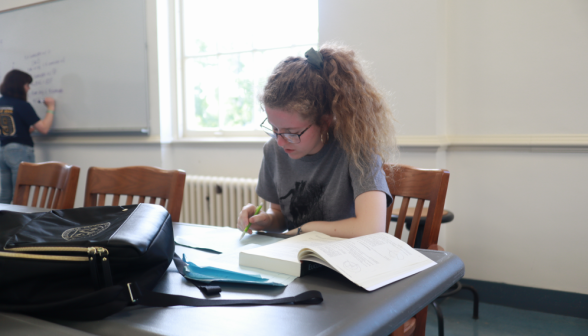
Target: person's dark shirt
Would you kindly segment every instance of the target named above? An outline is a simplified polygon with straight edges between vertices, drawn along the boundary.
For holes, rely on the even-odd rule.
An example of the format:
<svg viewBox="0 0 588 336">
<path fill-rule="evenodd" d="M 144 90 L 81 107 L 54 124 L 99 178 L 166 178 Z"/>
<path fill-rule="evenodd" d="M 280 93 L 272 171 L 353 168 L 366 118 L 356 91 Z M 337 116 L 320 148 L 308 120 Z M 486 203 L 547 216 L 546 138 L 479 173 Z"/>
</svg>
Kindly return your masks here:
<svg viewBox="0 0 588 336">
<path fill-rule="evenodd" d="M 40 120 L 33 108 L 29 103 L 23 100 L 15 98 L 2 96 L 4 97 L 0 97 L 0 138 L 1 146 L 4 146 L 10 143 L 19 143 L 33 147 L 34 145 L 29 130 L 29 128 Z"/>
</svg>

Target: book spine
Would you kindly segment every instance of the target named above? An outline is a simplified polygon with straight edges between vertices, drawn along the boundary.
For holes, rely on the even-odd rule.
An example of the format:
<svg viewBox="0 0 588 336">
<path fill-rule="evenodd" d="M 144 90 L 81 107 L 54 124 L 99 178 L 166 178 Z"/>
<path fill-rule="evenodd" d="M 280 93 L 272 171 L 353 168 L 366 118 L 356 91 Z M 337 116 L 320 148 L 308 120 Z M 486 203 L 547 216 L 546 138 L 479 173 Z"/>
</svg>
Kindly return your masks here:
<svg viewBox="0 0 588 336">
<path fill-rule="evenodd" d="M 300 276 L 303 276 L 316 270 L 324 268 L 325 266 L 322 265 L 314 262 L 306 261 L 302 261 L 301 264 L 301 271 Z"/>
</svg>

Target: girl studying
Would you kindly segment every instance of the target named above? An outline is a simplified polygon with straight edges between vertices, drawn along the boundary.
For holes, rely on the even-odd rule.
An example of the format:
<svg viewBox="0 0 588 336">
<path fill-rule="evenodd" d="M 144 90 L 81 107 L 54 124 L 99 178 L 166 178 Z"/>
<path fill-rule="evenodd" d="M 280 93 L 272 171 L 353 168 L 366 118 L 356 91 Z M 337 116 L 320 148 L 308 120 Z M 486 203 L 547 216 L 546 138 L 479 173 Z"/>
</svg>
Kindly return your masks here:
<svg viewBox="0 0 588 336">
<path fill-rule="evenodd" d="M 268 117 L 261 125 L 272 138 L 264 146 L 264 156 L 261 166 L 257 188 L 257 195 L 271 203 L 269 210 L 254 216 L 255 205 L 249 204 L 244 207 L 239 215 L 237 226 L 242 231 L 251 223 L 250 230 L 278 232 L 294 235 L 312 231 L 318 231 L 334 237 L 350 238 L 384 231 L 386 208 L 392 202 L 382 167 L 383 160 L 391 155 L 395 148 L 395 136 L 392 113 L 383 96 L 375 87 L 364 71 L 354 52 L 344 47 L 324 44 L 318 52 L 311 48 L 303 57 L 289 57 L 278 64 L 269 78 L 260 99 Z"/>
</svg>

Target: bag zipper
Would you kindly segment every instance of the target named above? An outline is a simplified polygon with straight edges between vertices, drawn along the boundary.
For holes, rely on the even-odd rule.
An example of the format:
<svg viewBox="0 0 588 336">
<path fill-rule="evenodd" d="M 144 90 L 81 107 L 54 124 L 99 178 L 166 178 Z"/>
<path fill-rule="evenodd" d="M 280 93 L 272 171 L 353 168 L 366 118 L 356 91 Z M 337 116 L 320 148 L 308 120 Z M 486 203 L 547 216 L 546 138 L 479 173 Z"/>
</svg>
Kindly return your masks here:
<svg viewBox="0 0 588 336">
<path fill-rule="evenodd" d="M 92 261 L 93 256 L 97 253 L 98 249 L 106 249 L 95 247 L 19 247 L 15 248 L 5 248 L 4 252 L 0 251 L 0 257 L 31 259 L 44 260 L 67 261 Z M 33 254 L 22 252 L 76 252 L 87 253 L 89 257 L 77 256 L 46 255 Z"/>
<path fill-rule="evenodd" d="M 88 257 L 64 256 L 37 255 L 28 254 L 26 253 L 4 252 L 0 251 L 0 257 L 16 258 L 25 259 L 45 260 L 62 261 L 69 261 L 86 262 L 89 260 Z"/>
<path fill-rule="evenodd" d="M 3 249 L 6 251 L 29 252 L 86 252 L 90 253 L 90 249 L 98 249 L 98 247 L 62 247 L 54 246 L 56 247 L 48 246 L 41 246 L 39 247 L 21 247 L 7 248 Z"/>
</svg>

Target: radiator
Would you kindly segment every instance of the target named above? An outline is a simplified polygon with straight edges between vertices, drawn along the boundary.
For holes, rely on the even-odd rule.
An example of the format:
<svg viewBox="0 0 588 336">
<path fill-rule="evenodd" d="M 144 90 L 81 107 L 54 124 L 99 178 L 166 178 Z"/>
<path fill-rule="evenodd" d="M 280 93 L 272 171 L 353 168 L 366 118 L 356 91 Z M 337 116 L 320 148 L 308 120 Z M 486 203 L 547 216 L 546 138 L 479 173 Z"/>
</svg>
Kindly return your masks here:
<svg viewBox="0 0 588 336">
<path fill-rule="evenodd" d="M 251 179 L 228 177 L 221 177 L 188 175 L 186 177 L 180 222 L 193 223 L 216 226 L 223 226 L 236 227 L 237 222 L 237 218 L 244 205 L 251 203 L 256 206 L 263 203 L 263 209 L 266 210 L 269 204 L 260 199 L 255 191 L 257 183 L 257 179 Z"/>
</svg>

